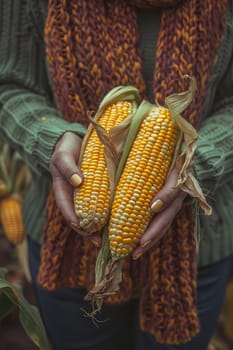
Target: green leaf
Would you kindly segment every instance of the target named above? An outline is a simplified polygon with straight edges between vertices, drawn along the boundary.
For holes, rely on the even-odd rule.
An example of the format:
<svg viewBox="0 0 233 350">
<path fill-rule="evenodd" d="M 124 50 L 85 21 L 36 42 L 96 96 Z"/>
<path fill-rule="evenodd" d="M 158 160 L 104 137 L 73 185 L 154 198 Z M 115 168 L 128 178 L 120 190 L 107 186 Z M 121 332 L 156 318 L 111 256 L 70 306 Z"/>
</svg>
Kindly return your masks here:
<svg viewBox="0 0 233 350">
<path fill-rule="evenodd" d="M 7 270 L 4 268 L 0 268 L 0 290 L 2 294 L 6 296 L 12 304 L 12 305 L 16 305 L 19 309 L 19 317 L 21 324 L 25 331 L 28 336 L 39 349 L 44 350 L 49 350 L 49 348 L 46 334 L 39 312 L 37 308 L 29 303 L 24 297 L 21 290 L 20 286 L 14 284 L 7 281 L 6 278 Z"/>
<path fill-rule="evenodd" d="M 0 320 L 2 320 L 6 317 L 14 310 L 15 306 L 9 298 L 4 294 L 0 294 Z"/>
</svg>

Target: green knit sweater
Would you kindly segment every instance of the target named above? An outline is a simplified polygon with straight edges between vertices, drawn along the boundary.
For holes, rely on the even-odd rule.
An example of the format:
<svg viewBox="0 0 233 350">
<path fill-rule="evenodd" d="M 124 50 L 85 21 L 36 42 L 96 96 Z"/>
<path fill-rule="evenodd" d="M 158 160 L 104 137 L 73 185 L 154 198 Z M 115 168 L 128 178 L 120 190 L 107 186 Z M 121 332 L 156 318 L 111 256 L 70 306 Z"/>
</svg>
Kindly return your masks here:
<svg viewBox="0 0 233 350">
<path fill-rule="evenodd" d="M 70 123 L 64 120 L 55 106 L 46 63 L 43 40 L 43 29 L 47 8 L 47 0 L 39 0 L 35 1 L 19 0 L 15 1 L 3 0 L 0 5 L 0 135 L 22 154 L 32 173 L 32 184 L 24 202 L 24 217 L 27 234 L 38 242 L 42 241 L 46 199 L 51 183 L 49 171 L 49 163 L 55 144 L 64 132 L 71 131 L 83 136 L 86 128 L 77 123 Z M 197 178 L 213 207 L 213 216 L 205 216 L 200 212 L 200 225 L 199 266 L 203 266 L 217 261 L 233 253 L 233 93 L 233 12 L 232 7 L 229 12 L 225 35 L 210 83 L 209 93 L 203 115 L 203 121 L 200 127 L 198 145 L 194 164 Z M 144 73 L 150 95 L 150 80 L 154 66 L 154 53 L 159 25 L 160 13 L 149 10 L 140 10 L 138 15 L 139 23 L 140 46 L 144 67 Z"/>
</svg>

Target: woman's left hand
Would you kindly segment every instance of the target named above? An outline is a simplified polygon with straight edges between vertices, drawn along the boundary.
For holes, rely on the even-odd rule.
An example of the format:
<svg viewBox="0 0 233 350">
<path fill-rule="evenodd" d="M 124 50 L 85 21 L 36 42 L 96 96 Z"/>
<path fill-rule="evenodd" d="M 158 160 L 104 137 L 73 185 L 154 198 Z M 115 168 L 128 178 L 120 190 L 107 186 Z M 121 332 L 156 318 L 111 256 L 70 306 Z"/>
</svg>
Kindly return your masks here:
<svg viewBox="0 0 233 350">
<path fill-rule="evenodd" d="M 133 259 L 137 259 L 144 253 L 156 244 L 164 235 L 172 223 L 176 215 L 182 207 L 182 204 L 187 194 L 178 188 L 175 187 L 177 179 L 178 174 L 176 169 L 174 168 L 171 172 L 166 181 L 163 187 L 156 195 L 153 199 L 151 206 L 152 212 L 155 214 L 152 219 L 148 227 L 142 236 L 140 240 L 140 245 L 136 248 L 132 254 Z"/>
</svg>

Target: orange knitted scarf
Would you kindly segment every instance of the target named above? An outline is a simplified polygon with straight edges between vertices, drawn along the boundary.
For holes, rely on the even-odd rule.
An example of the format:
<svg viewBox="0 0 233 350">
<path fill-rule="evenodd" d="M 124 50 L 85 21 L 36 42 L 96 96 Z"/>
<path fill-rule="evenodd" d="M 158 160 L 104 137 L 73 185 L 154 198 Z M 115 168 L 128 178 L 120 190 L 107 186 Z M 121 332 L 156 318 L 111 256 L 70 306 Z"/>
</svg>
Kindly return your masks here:
<svg viewBox="0 0 233 350">
<path fill-rule="evenodd" d="M 142 97 L 145 97 L 145 84 L 142 71 L 142 64 L 138 47 L 138 34 L 136 10 L 134 4 L 147 6 L 168 5 L 163 10 L 155 59 L 156 63 L 154 78 L 154 98 L 162 105 L 167 95 L 187 89 L 183 77 L 186 73 L 197 80 L 198 91 L 193 101 L 182 116 L 195 126 L 198 126 L 207 95 L 210 76 L 214 65 L 225 26 L 225 18 L 228 0 L 144 1 L 105 0 L 49 0 L 46 28 L 46 40 L 47 54 L 57 105 L 66 120 L 88 125 L 87 111 L 96 110 L 104 95 L 113 87 L 119 85 L 133 85 L 139 89 Z M 106 298 L 106 302 L 115 303 L 124 302 L 137 295 L 140 301 L 140 325 L 142 329 L 151 333 L 159 342 L 176 344 L 188 341 L 200 331 L 196 308 L 196 244 L 194 232 L 194 216 L 192 207 L 186 203 L 163 239 L 149 252 L 143 255 L 137 262 L 129 258 L 125 259 L 123 269 L 123 280 L 120 290 L 116 295 Z M 43 287 L 52 290 L 61 287 L 81 287 L 90 290 L 94 285 L 94 274 L 95 262 L 98 251 L 89 241 L 84 239 L 67 226 L 55 203 L 54 196 L 51 191 L 48 201 L 48 211 L 42 253 L 42 260 L 39 277 L 39 281 Z"/>
</svg>

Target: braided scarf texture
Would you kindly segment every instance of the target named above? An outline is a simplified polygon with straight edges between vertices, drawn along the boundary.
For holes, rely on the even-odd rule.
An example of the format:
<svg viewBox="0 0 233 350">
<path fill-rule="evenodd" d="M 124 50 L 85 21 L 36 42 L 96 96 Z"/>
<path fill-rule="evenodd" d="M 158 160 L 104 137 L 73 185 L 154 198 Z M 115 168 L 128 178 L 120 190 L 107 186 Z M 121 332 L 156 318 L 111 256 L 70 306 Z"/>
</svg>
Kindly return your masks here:
<svg viewBox="0 0 233 350">
<path fill-rule="evenodd" d="M 67 121 L 79 122 L 87 126 L 88 122 L 86 115 L 87 111 L 96 110 L 104 95 L 114 86 L 131 84 L 139 89 L 142 97 L 145 97 L 145 83 L 143 77 L 142 64 L 138 47 L 138 35 L 136 6 L 160 6 L 162 1 L 141 1 L 129 2 L 121 0 L 94 0 L 90 1 L 76 0 L 50 0 L 45 31 L 47 54 L 57 105 Z M 105 299 L 106 303 L 116 303 L 125 302 L 136 295 L 140 302 L 140 327 L 153 335 L 158 342 L 174 344 L 187 342 L 199 332 L 199 324 L 196 307 L 196 247 L 194 214 L 193 207 L 185 203 L 164 238 L 152 249 L 136 261 L 125 259 L 123 267 L 123 282 L 118 293 Z M 198 90 L 192 103 L 182 116 L 196 127 L 199 125 L 201 115 L 207 95 L 209 80 L 225 27 L 225 16 L 227 9 L 227 0 L 187 0 L 185 1 L 165 1 L 161 21 L 156 53 L 156 63 L 154 75 L 154 99 L 163 105 L 166 95 L 187 89 L 186 81 L 182 78 L 186 73 L 197 79 Z M 80 287 L 88 290 L 94 286 L 94 271 L 98 248 L 70 229 L 65 222 L 55 203 L 52 190 L 47 201 L 47 216 L 42 253 L 42 261 L 39 276 L 39 283 L 46 289 L 52 290 L 62 287 Z"/>
</svg>

